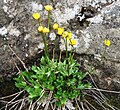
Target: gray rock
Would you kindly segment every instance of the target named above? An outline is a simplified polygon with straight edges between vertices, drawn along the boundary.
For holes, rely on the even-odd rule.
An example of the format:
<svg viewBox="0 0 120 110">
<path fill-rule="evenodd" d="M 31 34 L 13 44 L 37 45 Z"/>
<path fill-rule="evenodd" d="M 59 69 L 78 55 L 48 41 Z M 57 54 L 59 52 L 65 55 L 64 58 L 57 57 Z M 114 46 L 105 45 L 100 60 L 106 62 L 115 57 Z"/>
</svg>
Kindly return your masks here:
<svg viewBox="0 0 120 110">
<path fill-rule="evenodd" d="M 104 53 L 105 59 L 104 61 L 105 65 L 104 66 L 108 65 L 107 69 L 112 71 L 109 77 L 108 73 L 111 71 L 107 71 L 104 73 L 104 68 L 100 68 L 96 69 L 96 73 L 99 77 L 100 83 L 107 78 L 118 84 L 120 76 L 120 70 L 118 69 L 120 66 L 120 0 L 97 0 L 91 1 L 93 0 L 59 0 L 44 0 L 40 1 L 34 0 L 18 0 L 14 1 L 12 0 L 5 0 L 0 2 L 0 75 L 3 76 L 3 74 L 8 73 L 11 75 L 15 71 L 16 67 L 15 65 L 19 65 L 20 61 L 16 57 L 9 47 L 10 46 L 23 62 L 24 60 L 25 64 L 27 59 L 36 56 L 39 52 L 39 48 L 43 47 L 42 43 L 41 38 L 38 34 L 37 29 L 38 26 L 36 21 L 32 17 L 32 13 L 38 11 L 42 15 L 44 19 L 43 23 L 46 24 L 46 16 L 45 18 L 46 13 L 43 9 L 43 5 L 48 4 L 53 4 L 54 8 L 55 8 L 52 13 L 54 22 L 58 22 L 60 26 L 63 26 L 70 31 L 72 31 L 74 38 L 76 38 L 78 42 L 77 49 L 76 53 L 80 54 L 90 55 L 94 55 L 94 60 L 98 60 L 102 64 L 103 62 L 102 57 Z M 108 38 L 111 42 L 111 45 L 105 49 L 104 40 Z M 65 49 L 63 44 L 59 46 L 63 50 Z M 111 68 L 112 67 L 115 69 L 111 70 Z M 88 66 L 89 64 L 84 63 Z M 104 74 L 107 74 L 105 77 Z"/>
<path fill-rule="evenodd" d="M 3 9 L 3 1 L 1 0 L 0 3 L 0 28 L 9 23 L 12 19 L 8 17 L 8 14 L 7 16 Z"/>
</svg>

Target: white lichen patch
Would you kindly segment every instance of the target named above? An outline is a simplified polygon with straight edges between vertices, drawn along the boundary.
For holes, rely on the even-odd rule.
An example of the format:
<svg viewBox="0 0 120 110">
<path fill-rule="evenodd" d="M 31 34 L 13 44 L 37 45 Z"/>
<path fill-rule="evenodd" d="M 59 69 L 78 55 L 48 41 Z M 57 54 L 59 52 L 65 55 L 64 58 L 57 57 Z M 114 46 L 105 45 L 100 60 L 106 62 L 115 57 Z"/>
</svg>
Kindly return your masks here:
<svg viewBox="0 0 120 110">
<path fill-rule="evenodd" d="M 79 12 L 79 8 L 77 4 L 74 8 L 72 8 L 66 7 L 63 13 L 58 7 L 56 10 L 53 10 L 53 16 L 54 20 L 58 22 L 58 24 L 67 24 L 67 20 L 73 19 L 78 12 Z"/>
<path fill-rule="evenodd" d="M 8 8 L 5 4 L 3 7 L 4 12 L 6 12 L 7 14 Z"/>
<path fill-rule="evenodd" d="M 20 31 L 15 28 L 9 30 L 9 35 L 17 36 L 17 37 L 21 34 Z"/>
<path fill-rule="evenodd" d="M 49 36 L 50 40 L 55 40 L 56 36 L 56 35 L 53 31 L 52 34 L 51 32 Z"/>
<path fill-rule="evenodd" d="M 38 3 L 33 1 L 33 2 L 30 3 L 30 7 L 32 8 L 32 12 L 35 12 L 43 10 L 43 5 L 42 4 L 38 4 Z"/>
<path fill-rule="evenodd" d="M 12 23 L 7 27 L 7 28 L 9 35 L 12 35 L 17 37 L 21 34 L 19 30 L 15 27 L 14 27 Z"/>
<path fill-rule="evenodd" d="M 38 49 L 44 49 L 44 43 L 39 43 L 38 47 L 37 45 Z"/>
<path fill-rule="evenodd" d="M 4 0 L 4 4 L 3 9 L 6 14 L 11 18 L 14 18 L 18 13 L 17 9 L 15 8 L 13 4 L 16 4 L 18 2 L 16 1 L 13 2 L 13 0 Z"/>
<path fill-rule="evenodd" d="M 85 49 L 88 49 L 90 46 L 90 41 L 92 40 L 90 34 L 88 32 L 84 31 L 83 32 L 83 39 L 85 43 L 84 46 Z"/>
<path fill-rule="evenodd" d="M 28 57 L 29 56 L 26 52 L 25 56 Z"/>
<path fill-rule="evenodd" d="M 4 3 L 12 3 L 14 1 L 12 0 L 4 0 Z"/>
<path fill-rule="evenodd" d="M 30 38 L 30 34 L 26 34 L 26 37 L 25 35 L 24 40 L 26 40 Z"/>
<path fill-rule="evenodd" d="M 101 61 L 102 57 L 100 54 L 94 54 L 94 58 L 100 61 Z"/>
<path fill-rule="evenodd" d="M 103 16 L 102 18 L 101 14 L 98 15 L 92 18 L 87 19 L 87 21 L 91 21 L 89 22 L 97 24 L 98 23 L 102 23 L 103 21 Z"/>
<path fill-rule="evenodd" d="M 0 35 L 4 36 L 4 34 L 5 36 L 8 32 L 6 27 L 2 27 L 1 29 L 0 27 Z"/>
<path fill-rule="evenodd" d="M 114 11 L 115 7 L 118 6 L 120 6 L 120 1 L 119 0 L 117 1 L 112 3 L 112 4 L 105 7 L 101 10 L 102 15 L 103 14 L 107 14 L 113 11 Z M 114 13 L 115 13 L 116 12 L 114 12 Z"/>
</svg>

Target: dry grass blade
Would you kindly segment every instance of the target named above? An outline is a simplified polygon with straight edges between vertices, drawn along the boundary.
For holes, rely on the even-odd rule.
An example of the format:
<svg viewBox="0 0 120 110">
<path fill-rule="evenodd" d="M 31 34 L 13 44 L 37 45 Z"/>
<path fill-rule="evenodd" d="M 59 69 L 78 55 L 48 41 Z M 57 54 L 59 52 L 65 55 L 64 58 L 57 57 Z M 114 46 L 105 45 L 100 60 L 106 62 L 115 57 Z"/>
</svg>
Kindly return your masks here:
<svg viewBox="0 0 120 110">
<path fill-rule="evenodd" d="M 27 72 L 28 72 L 28 70 L 25 65 L 25 64 L 20 58 L 19 56 L 18 58 L 18 56 L 10 46 L 8 45 L 9 48 L 14 54 L 21 63 Z"/>
<path fill-rule="evenodd" d="M 18 110 L 19 105 L 17 105 L 15 109 L 14 107 L 14 110 Z"/>
<path fill-rule="evenodd" d="M 93 97 L 96 97 L 100 99 L 102 103 L 106 102 L 107 101 L 105 96 L 103 100 L 103 96 L 102 98 L 101 95 L 97 93 L 96 92 L 96 91 L 91 90 L 91 91 L 93 94 L 92 93 Z"/>
<path fill-rule="evenodd" d="M 106 105 L 113 110 L 117 110 L 115 109 L 119 110 L 119 109 L 114 107 L 114 106 L 111 105 L 106 102 L 105 105 Z"/>
<path fill-rule="evenodd" d="M 93 90 L 105 92 L 112 93 L 120 94 L 120 91 L 112 91 L 103 89 L 93 88 L 88 88 L 89 91 L 90 89 Z M 87 89 L 86 88 L 86 90 L 87 90 Z"/>
<path fill-rule="evenodd" d="M 80 102 L 82 110 L 85 110 L 83 104 L 83 102 Z"/>
<path fill-rule="evenodd" d="M 24 91 L 24 90 L 21 91 L 16 93 L 8 96 L 2 97 L 0 99 L 5 99 L 16 95 Z"/>
<path fill-rule="evenodd" d="M 37 106 L 36 110 L 38 110 L 41 104 L 40 102 Z"/>
<path fill-rule="evenodd" d="M 45 89 L 43 89 L 40 94 L 42 95 L 31 105 L 31 110 L 34 110 L 34 108 L 37 103 L 42 97 L 43 96 L 45 91 L 43 90 Z"/>
<path fill-rule="evenodd" d="M 19 95 L 25 90 L 23 90 L 19 92 L 9 96 L 3 97 L 0 99 L 5 99 L 10 97 L 14 97 L 12 96 L 16 95 L 12 100 L 6 102 L 7 101 L 3 101 L 7 103 L 6 104 L 6 105 L 1 108 L 0 110 L 3 110 L 1 109 L 5 108 L 5 110 L 7 110 L 7 107 L 20 101 L 21 100 L 18 100 L 14 102 L 13 102 L 17 97 L 18 99 Z"/>
<path fill-rule="evenodd" d="M 7 107 L 20 102 L 24 99 L 20 99 L 13 102 L 9 103 L 8 103 L 0 109 L 1 110 L 3 110 L 5 107 L 5 110 L 7 110 Z"/>
<path fill-rule="evenodd" d="M 77 99 L 75 99 L 76 104 L 79 110 L 81 110 L 81 109 L 77 101 Z"/>
<path fill-rule="evenodd" d="M 84 106 L 88 109 L 86 110 L 90 110 L 90 109 L 86 103 L 84 103 Z"/>
<path fill-rule="evenodd" d="M 47 103 L 44 109 L 45 110 L 47 110 L 49 106 L 51 98 L 52 98 L 53 91 L 50 91 Z"/>
<path fill-rule="evenodd" d="M 24 102 L 24 98 L 23 101 L 22 101 L 19 109 L 17 110 L 21 110 L 23 106 L 24 104 L 25 106 Z"/>
<path fill-rule="evenodd" d="M 22 92 L 18 92 L 20 93 L 10 101 L 9 100 L 8 104 L 15 100 L 23 91 L 24 93 L 24 90 L 20 91 Z"/>
<path fill-rule="evenodd" d="M 16 103 L 11 107 L 10 106 L 9 110 L 15 110 L 13 108 L 18 105 L 19 105 L 20 102 Z"/>
<path fill-rule="evenodd" d="M 95 86 L 95 88 L 98 88 L 92 76 L 90 75 L 92 74 L 88 74 L 90 77 L 92 81 L 92 82 Z M 101 92 L 102 91 L 97 91 L 99 92 L 101 97 L 104 99 L 105 98 Z"/>
<path fill-rule="evenodd" d="M 98 110 L 91 104 L 89 103 L 91 102 L 89 102 L 85 99 L 84 101 L 95 110 Z"/>
<path fill-rule="evenodd" d="M 72 101 L 68 100 L 65 106 L 67 107 L 67 109 L 71 110 L 75 110 L 75 108 L 72 103 Z"/>
<path fill-rule="evenodd" d="M 31 110 L 32 106 L 32 102 L 31 100 L 30 105 L 28 109 L 29 110 Z"/>
<path fill-rule="evenodd" d="M 101 102 L 103 101 L 98 98 L 99 97 L 94 96 L 95 101 L 99 106 L 100 104 L 100 108 L 101 107 L 105 110 L 107 108 L 104 106 L 104 102 Z"/>
</svg>

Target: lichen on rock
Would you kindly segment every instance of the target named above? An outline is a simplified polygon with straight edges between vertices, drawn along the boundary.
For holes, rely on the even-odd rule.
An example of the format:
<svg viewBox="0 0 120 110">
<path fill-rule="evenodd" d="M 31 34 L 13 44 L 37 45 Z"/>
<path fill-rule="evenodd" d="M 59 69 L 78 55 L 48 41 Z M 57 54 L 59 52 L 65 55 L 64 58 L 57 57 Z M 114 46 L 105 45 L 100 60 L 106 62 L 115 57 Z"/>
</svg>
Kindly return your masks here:
<svg viewBox="0 0 120 110">
<path fill-rule="evenodd" d="M 112 66 L 117 71 L 113 71 L 113 74 L 109 76 L 109 78 L 106 75 L 103 79 L 104 74 L 110 73 L 109 72 L 109 71 L 106 72 L 102 71 L 106 68 L 98 68 L 98 70 L 96 70 L 96 74 L 100 75 L 100 84 L 104 80 L 108 81 L 111 78 L 113 82 L 117 83 L 120 88 L 119 83 L 120 70 L 118 69 L 120 66 L 120 1 L 118 0 L 93 0 L 95 1 L 89 0 L 54 0 L 54 2 L 44 0 L 40 1 L 28 0 L 15 0 L 17 1 L 9 0 L 3 0 L 5 1 L 0 1 L 0 75 L 2 76 L 8 73 L 11 75 L 16 72 L 16 68 L 14 62 L 18 65 L 21 63 L 18 60 L 10 50 L 8 46 L 9 45 L 20 58 L 22 60 L 26 63 L 27 63 L 28 58 L 32 58 L 38 54 L 43 47 L 41 38 L 40 38 L 36 29 L 36 21 L 34 21 L 32 17 L 32 13 L 38 11 L 44 17 L 41 19 L 45 18 L 44 16 L 46 13 L 43 9 L 44 4 L 53 4 L 54 10 L 53 12 L 52 10 L 53 18 L 53 22 L 58 22 L 59 25 L 64 27 L 70 31 L 72 31 L 73 34 L 76 38 L 78 42 L 77 49 L 76 53 L 80 55 L 92 55 L 94 56 L 94 60 L 96 60 L 102 61 L 101 57 L 105 50 L 104 40 L 108 38 L 111 42 L 111 46 L 107 47 L 105 57 L 107 61 L 105 61 L 105 65 L 103 66 L 109 65 L 107 69 L 110 69 Z M 43 22 L 46 23 L 46 18 Z M 61 46 L 63 45 L 60 45 L 61 49 L 64 50 Z"/>
</svg>

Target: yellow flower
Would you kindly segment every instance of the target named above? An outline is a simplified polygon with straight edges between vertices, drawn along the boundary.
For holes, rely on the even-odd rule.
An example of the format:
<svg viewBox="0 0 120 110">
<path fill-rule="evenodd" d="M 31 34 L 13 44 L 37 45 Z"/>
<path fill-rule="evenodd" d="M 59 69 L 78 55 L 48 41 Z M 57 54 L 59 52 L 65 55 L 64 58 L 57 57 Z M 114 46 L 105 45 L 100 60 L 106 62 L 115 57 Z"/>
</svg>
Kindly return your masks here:
<svg viewBox="0 0 120 110">
<path fill-rule="evenodd" d="M 77 41 L 75 39 L 71 39 L 69 44 L 72 45 L 72 46 L 77 44 Z"/>
<path fill-rule="evenodd" d="M 38 29 L 39 32 L 42 32 L 43 31 L 43 27 L 41 26 L 39 26 Z"/>
<path fill-rule="evenodd" d="M 106 46 L 110 46 L 111 43 L 110 40 L 105 39 L 104 42 L 104 43 Z"/>
<path fill-rule="evenodd" d="M 36 12 L 37 13 L 33 13 L 33 15 L 32 15 L 34 19 L 38 20 L 40 18 L 40 14 Z"/>
<path fill-rule="evenodd" d="M 58 28 L 58 35 L 62 35 L 63 31 L 64 33 L 64 28 Z"/>
<path fill-rule="evenodd" d="M 58 29 L 59 26 L 56 22 L 53 26 L 54 31 L 55 30 Z"/>
<path fill-rule="evenodd" d="M 50 31 L 48 28 L 44 27 L 42 31 L 44 33 L 49 33 Z"/>
<path fill-rule="evenodd" d="M 47 5 L 43 7 L 45 7 L 45 10 L 49 11 L 53 10 L 53 7 L 51 5 Z"/>
<path fill-rule="evenodd" d="M 72 38 L 72 34 L 73 33 L 69 32 L 67 38 L 68 40 Z"/>
<path fill-rule="evenodd" d="M 67 38 L 68 34 L 67 30 L 66 32 L 65 30 L 62 35 L 62 37 Z"/>
</svg>

